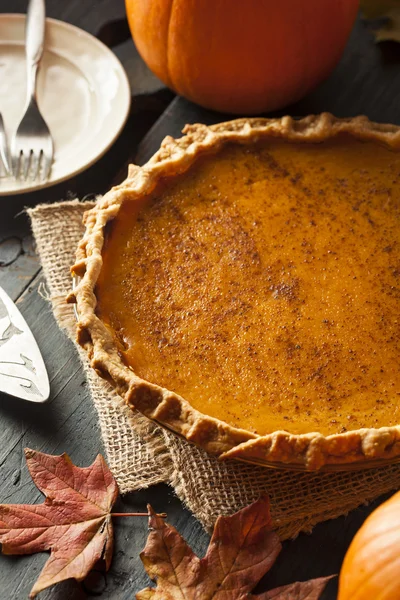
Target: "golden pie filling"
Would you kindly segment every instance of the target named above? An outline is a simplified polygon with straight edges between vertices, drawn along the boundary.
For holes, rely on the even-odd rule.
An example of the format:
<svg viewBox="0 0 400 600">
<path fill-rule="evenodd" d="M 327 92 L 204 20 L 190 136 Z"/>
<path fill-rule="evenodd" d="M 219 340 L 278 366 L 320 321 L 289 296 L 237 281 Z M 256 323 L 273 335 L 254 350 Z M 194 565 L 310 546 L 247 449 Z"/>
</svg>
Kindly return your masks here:
<svg viewBox="0 0 400 600">
<path fill-rule="evenodd" d="M 139 377 L 178 393 L 200 412 L 260 435 L 282 430 L 294 433 L 319 432 L 326 435 L 364 428 L 397 425 L 400 421 L 400 154 L 374 143 L 365 143 L 344 135 L 319 144 L 285 142 L 278 140 L 249 145 L 230 144 L 215 153 L 202 156 L 184 175 L 161 181 L 151 195 L 141 201 L 125 200 L 116 218 L 107 226 L 102 269 L 96 290 L 98 314 L 112 332 L 124 361 Z"/>
</svg>

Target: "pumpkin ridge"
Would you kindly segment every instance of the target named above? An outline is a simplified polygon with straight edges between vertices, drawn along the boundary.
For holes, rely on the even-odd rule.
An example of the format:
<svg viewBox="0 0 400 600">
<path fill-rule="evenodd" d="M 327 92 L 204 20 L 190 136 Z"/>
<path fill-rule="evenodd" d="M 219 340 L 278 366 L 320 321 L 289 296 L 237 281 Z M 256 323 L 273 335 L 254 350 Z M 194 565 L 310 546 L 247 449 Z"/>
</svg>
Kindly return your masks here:
<svg viewBox="0 0 400 600">
<path fill-rule="evenodd" d="M 272 0 L 251 0 L 234 3 L 230 0 L 152 0 L 125 0 L 131 31 L 138 49 L 153 72 L 177 93 L 209 109 L 236 114 L 258 114 L 281 108 L 298 100 L 326 77 L 340 58 L 357 13 L 359 0 L 325 0 L 321 9 L 321 0 L 310 0 L 306 3 L 283 0 L 277 3 Z M 344 5 L 351 5 L 345 12 Z"/>
<path fill-rule="evenodd" d="M 175 88 L 174 83 L 172 79 L 170 65 L 170 48 L 171 26 L 172 17 L 175 1 L 176 0 L 171 0 L 170 5 L 170 9 L 168 19 L 167 31 L 166 52 L 166 61 L 168 85 L 171 85 L 172 88 Z"/>
<path fill-rule="evenodd" d="M 385 565 L 380 567 L 379 571 L 376 571 L 366 574 L 369 575 L 358 587 L 357 590 L 357 595 L 353 597 L 353 600 L 364 600 L 365 596 L 364 595 L 360 595 L 360 591 L 367 586 L 371 584 L 371 580 L 372 582 L 377 575 L 380 579 L 385 571 L 389 568 L 393 568 L 393 564 L 400 563 L 400 556 L 393 562 L 389 562 Z M 373 600 L 383 600 L 386 598 L 380 594 Z M 386 593 L 387 589 L 381 591 Z"/>
<path fill-rule="evenodd" d="M 385 600 L 387 599 L 387 595 L 389 592 L 390 594 L 392 589 L 396 590 L 396 587 L 393 587 L 397 585 L 397 581 L 396 579 L 392 579 L 392 584 L 395 584 L 392 586 L 390 586 L 390 584 L 386 586 L 385 590 L 382 590 L 382 594 L 381 593 L 379 595 L 376 600 Z M 396 563 L 398 561 L 395 561 L 395 565 Z M 383 596 L 381 595 L 384 594 L 386 594 Z"/>
</svg>

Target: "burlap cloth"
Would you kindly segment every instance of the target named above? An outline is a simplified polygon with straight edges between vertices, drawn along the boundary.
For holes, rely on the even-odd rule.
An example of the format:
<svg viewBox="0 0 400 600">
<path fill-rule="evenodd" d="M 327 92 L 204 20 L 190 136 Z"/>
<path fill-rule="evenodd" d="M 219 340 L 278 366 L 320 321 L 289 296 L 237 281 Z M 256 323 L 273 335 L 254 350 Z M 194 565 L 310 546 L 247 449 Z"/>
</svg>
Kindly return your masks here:
<svg viewBox="0 0 400 600">
<path fill-rule="evenodd" d="M 221 514 L 229 514 L 250 503 L 263 493 L 268 493 L 271 499 L 273 518 L 282 539 L 292 538 L 302 531 L 310 531 L 316 523 L 342 515 L 388 491 L 400 488 L 400 464 L 356 472 L 308 473 L 275 470 L 231 461 L 223 463 L 172 434 L 156 426 L 140 414 L 129 409 L 122 400 L 89 366 L 85 354 L 78 348 L 87 377 L 94 405 L 97 411 L 108 463 L 114 474 L 122 493 L 138 490 L 160 482 L 169 483 L 183 502 L 201 522 L 207 530 L 211 529 L 217 516 Z M 41 260 L 54 313 L 59 325 L 73 338 L 75 320 L 72 306 L 66 304 L 65 298 L 71 287 L 69 268 L 74 261 L 75 248 L 83 232 L 82 213 L 94 204 L 75 200 L 51 205 L 41 205 L 29 211 L 38 252 Z"/>
</svg>

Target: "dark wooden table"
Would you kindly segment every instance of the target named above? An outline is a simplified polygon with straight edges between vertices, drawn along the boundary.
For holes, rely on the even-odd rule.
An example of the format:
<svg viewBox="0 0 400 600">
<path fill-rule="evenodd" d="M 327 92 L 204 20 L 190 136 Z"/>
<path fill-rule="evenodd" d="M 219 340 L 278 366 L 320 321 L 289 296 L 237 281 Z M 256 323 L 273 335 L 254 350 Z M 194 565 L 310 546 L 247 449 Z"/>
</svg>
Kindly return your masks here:
<svg viewBox="0 0 400 600">
<path fill-rule="evenodd" d="M 21 212 L 25 206 L 106 191 L 117 178 L 122 179 L 125 167 L 129 159 L 142 164 L 156 150 L 165 135 L 178 136 L 185 123 L 196 122 L 212 123 L 223 120 L 224 116 L 204 110 L 172 94 L 148 71 L 135 50 L 124 21 L 124 0 L 47 0 L 48 15 L 77 25 L 95 35 L 114 50 L 125 66 L 131 83 L 133 101 L 131 114 L 123 133 L 110 151 L 95 165 L 79 176 L 67 182 L 40 192 L 0 199 L 0 284 L 18 304 L 36 337 L 47 365 L 51 383 L 51 399 L 45 406 L 26 403 L 0 394 L 0 503 L 33 503 L 42 501 L 42 497 L 31 481 L 24 463 L 23 450 L 26 446 L 54 454 L 66 451 L 77 465 L 86 466 L 103 450 L 96 418 L 78 357 L 73 346 L 58 329 L 48 304 L 38 292 L 42 277 L 27 219 Z M 299 116 L 328 110 L 341 117 L 364 113 L 374 120 L 400 123 L 398 92 L 400 88 L 400 47 L 390 43 L 377 48 L 366 25 L 359 18 L 341 62 L 329 79 L 307 98 L 282 112 Z M 295 541 L 287 542 L 275 566 L 258 587 L 257 592 L 285 583 L 338 572 L 349 542 L 368 514 L 383 498 L 368 506 L 357 509 L 347 516 L 317 526 L 311 535 L 300 535 Z M 97 593 L 102 599 L 127 600 L 149 583 L 138 556 L 145 542 L 147 527 L 145 520 L 115 519 L 116 538 L 114 561 L 106 579 L 100 577 L 82 586 L 71 580 L 42 593 L 41 598 L 79 600 Z M 161 485 L 129 495 L 119 500 L 120 510 L 143 510 L 149 500 L 157 510 L 168 511 L 168 520 L 180 530 L 198 554 L 203 554 L 209 540 L 199 524 L 185 509 L 168 486 Z M 26 598 L 47 557 L 41 554 L 27 557 L 0 557 L 0 600 Z M 28 0 L 0 0 L 0 12 L 25 12 Z M 336 599 L 337 582 L 331 582 L 323 596 L 325 600 Z"/>
</svg>

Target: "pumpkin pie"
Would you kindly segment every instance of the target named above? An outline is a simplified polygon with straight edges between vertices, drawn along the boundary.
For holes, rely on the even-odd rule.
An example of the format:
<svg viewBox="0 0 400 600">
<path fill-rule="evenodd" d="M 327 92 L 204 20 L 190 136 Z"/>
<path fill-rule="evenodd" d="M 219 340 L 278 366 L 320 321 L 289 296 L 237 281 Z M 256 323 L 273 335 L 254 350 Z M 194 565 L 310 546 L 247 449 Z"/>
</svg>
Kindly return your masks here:
<svg viewBox="0 0 400 600">
<path fill-rule="evenodd" d="M 400 128 L 370 122 L 365 117 L 343 120 L 324 114 L 301 119 L 241 119 L 208 127 L 204 125 L 187 126 L 181 139 L 166 138 L 153 158 L 143 167 L 131 166 L 127 180 L 107 193 L 85 217 L 86 231 L 78 249 L 72 272 L 80 280 L 70 299 L 78 304 L 78 341 L 88 352 L 93 368 L 116 388 L 130 406 L 218 457 L 300 466 L 310 469 L 400 457 Z"/>
</svg>

